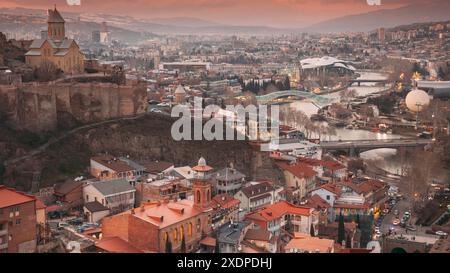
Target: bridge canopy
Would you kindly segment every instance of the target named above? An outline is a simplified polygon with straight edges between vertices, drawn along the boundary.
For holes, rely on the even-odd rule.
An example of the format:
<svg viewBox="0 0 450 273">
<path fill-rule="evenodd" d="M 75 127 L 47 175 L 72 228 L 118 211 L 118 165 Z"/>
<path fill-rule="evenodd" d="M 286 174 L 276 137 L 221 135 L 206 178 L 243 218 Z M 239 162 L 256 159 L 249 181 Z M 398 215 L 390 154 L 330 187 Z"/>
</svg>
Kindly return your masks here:
<svg viewBox="0 0 450 273">
<path fill-rule="evenodd" d="M 315 104 L 320 107 L 323 107 L 332 103 L 332 99 L 319 95 L 309 92 L 297 90 L 285 90 L 283 91 L 279 91 L 267 94 L 266 95 L 256 96 L 256 98 L 259 104 L 266 104 L 276 99 L 283 97 L 293 96 L 304 99 L 308 99 Z"/>
</svg>

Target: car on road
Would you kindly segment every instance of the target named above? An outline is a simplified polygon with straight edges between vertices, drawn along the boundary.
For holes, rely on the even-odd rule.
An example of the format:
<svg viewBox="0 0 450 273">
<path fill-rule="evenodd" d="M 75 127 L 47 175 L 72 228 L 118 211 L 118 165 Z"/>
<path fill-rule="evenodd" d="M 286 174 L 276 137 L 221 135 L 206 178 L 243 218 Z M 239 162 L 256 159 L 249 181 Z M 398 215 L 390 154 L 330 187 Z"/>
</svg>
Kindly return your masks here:
<svg viewBox="0 0 450 273">
<path fill-rule="evenodd" d="M 413 226 L 406 226 L 406 230 L 412 231 L 416 231 L 417 229 Z"/>
<path fill-rule="evenodd" d="M 154 108 L 149 111 L 152 113 L 162 113 L 162 111 L 158 109 Z"/>
<path fill-rule="evenodd" d="M 435 234 L 439 236 L 443 236 L 444 237 L 448 235 L 446 232 L 441 231 L 437 231 Z"/>
<path fill-rule="evenodd" d="M 57 229 L 60 230 L 65 229 L 63 228 L 68 227 L 71 225 L 65 222 L 59 222 L 57 226 Z"/>
<path fill-rule="evenodd" d="M 383 214 L 389 214 L 389 209 L 384 209 L 383 212 Z"/>
<path fill-rule="evenodd" d="M 399 215 L 399 211 L 398 210 L 394 210 L 394 215 L 397 216 Z"/>
<path fill-rule="evenodd" d="M 397 219 L 393 221 L 393 225 L 396 226 L 398 226 L 400 223 L 401 222 Z"/>
</svg>

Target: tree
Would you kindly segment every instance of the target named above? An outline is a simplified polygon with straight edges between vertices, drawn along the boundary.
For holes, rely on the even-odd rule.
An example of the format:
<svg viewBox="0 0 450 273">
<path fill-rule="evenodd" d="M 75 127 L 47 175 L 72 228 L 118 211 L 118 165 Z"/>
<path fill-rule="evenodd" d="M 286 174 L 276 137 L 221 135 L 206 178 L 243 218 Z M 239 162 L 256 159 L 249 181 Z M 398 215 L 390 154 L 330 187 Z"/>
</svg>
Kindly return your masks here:
<svg viewBox="0 0 450 273">
<path fill-rule="evenodd" d="M 345 247 L 348 248 L 352 248 L 351 239 L 350 234 L 348 234 L 346 238 L 346 242 Z"/>
<path fill-rule="evenodd" d="M 165 249 L 165 253 L 172 253 L 172 244 L 169 237 L 167 237 Z"/>
<path fill-rule="evenodd" d="M 220 250 L 219 239 L 217 235 L 216 238 L 215 251 L 213 252 L 217 253 L 220 253 Z"/>
<path fill-rule="evenodd" d="M 182 238 L 180 250 L 181 253 L 186 253 L 186 248 L 185 237 L 183 233 Z"/>
<path fill-rule="evenodd" d="M 311 237 L 315 237 L 315 230 L 313 225 L 311 222 L 310 233 Z"/>
<path fill-rule="evenodd" d="M 46 60 L 43 60 L 39 65 L 34 71 L 34 75 L 37 80 L 43 82 L 53 81 L 59 77 L 61 71 L 58 69 L 54 63 Z"/>
<path fill-rule="evenodd" d="M 338 231 L 338 243 L 342 245 L 346 238 L 345 233 L 344 217 L 341 212 L 339 216 Z"/>
</svg>

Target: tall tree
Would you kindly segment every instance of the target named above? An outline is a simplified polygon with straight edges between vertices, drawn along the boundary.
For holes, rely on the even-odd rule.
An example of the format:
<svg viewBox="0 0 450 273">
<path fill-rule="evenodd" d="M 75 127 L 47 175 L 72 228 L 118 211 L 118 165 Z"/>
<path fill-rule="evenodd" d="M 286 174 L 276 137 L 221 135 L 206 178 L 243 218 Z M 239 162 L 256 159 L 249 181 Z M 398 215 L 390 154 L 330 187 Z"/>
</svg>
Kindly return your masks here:
<svg viewBox="0 0 450 273">
<path fill-rule="evenodd" d="M 341 212 L 339 216 L 338 229 L 338 243 L 342 245 L 346 238 L 345 233 L 344 217 Z"/>
<path fill-rule="evenodd" d="M 215 251 L 213 252 L 217 253 L 220 253 L 220 250 L 219 239 L 217 235 L 216 238 Z"/>
<path fill-rule="evenodd" d="M 315 230 L 313 225 L 311 222 L 310 233 L 311 237 L 315 237 Z"/>
<path fill-rule="evenodd" d="M 171 241 L 169 237 L 167 237 L 165 249 L 165 253 L 172 253 L 172 245 Z"/>
<path fill-rule="evenodd" d="M 186 248 L 185 237 L 183 233 L 182 238 L 180 250 L 181 253 L 186 253 Z"/>
</svg>

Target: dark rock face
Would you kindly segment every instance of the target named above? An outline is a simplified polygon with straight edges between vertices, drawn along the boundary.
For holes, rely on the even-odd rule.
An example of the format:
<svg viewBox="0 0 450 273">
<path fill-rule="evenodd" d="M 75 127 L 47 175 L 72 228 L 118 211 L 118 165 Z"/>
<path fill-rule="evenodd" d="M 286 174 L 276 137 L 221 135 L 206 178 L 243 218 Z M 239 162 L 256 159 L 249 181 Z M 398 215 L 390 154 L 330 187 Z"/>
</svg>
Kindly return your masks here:
<svg viewBox="0 0 450 273">
<path fill-rule="evenodd" d="M 279 181 L 280 176 L 269 157 L 268 153 L 262 153 L 258 151 L 245 141 L 174 141 L 171 136 L 171 126 L 174 120 L 169 117 L 157 115 L 150 115 L 134 120 L 125 120 L 110 124 L 105 124 L 95 128 L 78 132 L 51 146 L 43 153 L 16 165 L 8 167 L 8 177 L 4 181 L 13 186 L 18 177 L 30 172 L 42 172 L 41 187 L 49 186 L 63 181 L 68 178 L 73 178 L 86 172 L 89 165 L 89 158 L 93 155 L 106 152 L 118 156 L 129 156 L 137 161 L 154 160 L 164 160 L 172 162 L 178 165 L 188 165 L 192 166 L 196 164 L 200 156 L 205 157 L 207 164 L 217 169 L 229 166 L 231 162 L 238 170 L 247 175 L 248 179 Z M 29 185 L 22 185 L 25 190 Z"/>
</svg>

